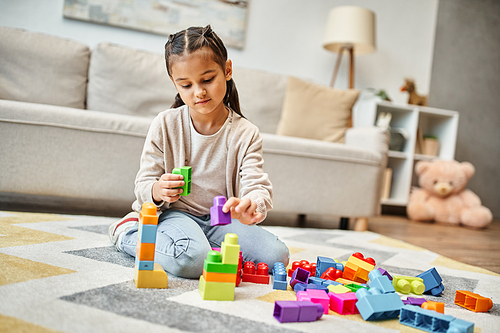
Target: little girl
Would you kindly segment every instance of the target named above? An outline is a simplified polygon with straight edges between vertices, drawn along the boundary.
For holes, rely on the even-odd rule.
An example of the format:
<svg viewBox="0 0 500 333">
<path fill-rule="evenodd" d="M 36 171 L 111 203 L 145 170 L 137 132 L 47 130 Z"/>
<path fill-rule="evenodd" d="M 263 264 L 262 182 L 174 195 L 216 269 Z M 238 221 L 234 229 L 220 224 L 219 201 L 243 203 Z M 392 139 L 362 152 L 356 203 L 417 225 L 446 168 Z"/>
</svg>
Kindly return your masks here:
<svg viewBox="0 0 500 333">
<path fill-rule="evenodd" d="M 140 167 L 135 183 L 136 200 L 133 205 L 134 211 L 110 226 L 109 237 L 118 250 L 134 256 L 136 252 L 138 225 L 138 212 L 145 201 L 154 203 L 159 211 L 155 259 L 167 272 L 180 277 L 197 278 L 202 274 L 204 259 L 212 247 L 220 247 L 226 233 L 237 233 L 244 261 L 266 262 L 270 268 L 278 261 L 288 265 L 289 252 L 285 244 L 274 235 L 256 225 L 264 220 L 268 210 L 272 209 L 272 187 L 267 174 L 263 172 L 262 141 L 257 127 L 245 119 L 240 110 L 237 90 L 232 78 L 232 61 L 227 59 L 227 51 L 221 39 L 209 27 L 192 27 L 171 35 L 165 46 L 165 56 L 167 72 L 178 92 L 174 103 L 170 109 L 160 113 L 151 124 L 142 153 Z M 223 208 L 223 212 L 231 212 L 232 224 L 211 227 L 209 212 L 215 196 L 220 195 L 229 198 Z M 191 194 L 180 197 L 184 183 L 182 175 L 172 174 L 174 167 L 192 166 Z"/>
</svg>

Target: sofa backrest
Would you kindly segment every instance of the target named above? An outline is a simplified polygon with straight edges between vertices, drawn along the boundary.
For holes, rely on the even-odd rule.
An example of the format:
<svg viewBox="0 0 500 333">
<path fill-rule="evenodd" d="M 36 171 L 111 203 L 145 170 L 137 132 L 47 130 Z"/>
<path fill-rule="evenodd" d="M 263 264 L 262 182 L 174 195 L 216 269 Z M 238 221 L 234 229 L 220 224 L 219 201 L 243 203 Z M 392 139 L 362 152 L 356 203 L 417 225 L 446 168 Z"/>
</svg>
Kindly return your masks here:
<svg viewBox="0 0 500 333">
<path fill-rule="evenodd" d="M 100 43 L 92 51 L 90 64 L 87 103 L 87 108 L 91 110 L 124 114 L 128 115 L 153 117 L 171 106 L 177 92 L 166 72 L 164 57 L 161 53 L 153 53 L 108 43 Z"/>
<path fill-rule="evenodd" d="M 62 38 L 15 28 L 0 26 L 0 99 L 46 104 L 85 109 L 85 104 L 87 81 L 87 75 L 90 57 L 90 51 L 87 45 L 74 41 Z"/>
</svg>

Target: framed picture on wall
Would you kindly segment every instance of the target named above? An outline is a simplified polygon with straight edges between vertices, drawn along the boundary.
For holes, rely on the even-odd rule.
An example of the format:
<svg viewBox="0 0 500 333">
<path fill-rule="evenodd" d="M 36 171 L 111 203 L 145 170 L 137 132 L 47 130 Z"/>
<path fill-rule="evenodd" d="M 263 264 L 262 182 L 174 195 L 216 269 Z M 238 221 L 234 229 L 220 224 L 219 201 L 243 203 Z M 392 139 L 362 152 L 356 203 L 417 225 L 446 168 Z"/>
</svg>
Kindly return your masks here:
<svg viewBox="0 0 500 333">
<path fill-rule="evenodd" d="M 248 6 L 248 0 L 114 0 L 64 0 L 63 16 L 67 18 L 137 30 L 166 36 L 192 26 L 204 26 L 210 24 L 227 46 L 240 49 L 244 47 Z"/>
</svg>

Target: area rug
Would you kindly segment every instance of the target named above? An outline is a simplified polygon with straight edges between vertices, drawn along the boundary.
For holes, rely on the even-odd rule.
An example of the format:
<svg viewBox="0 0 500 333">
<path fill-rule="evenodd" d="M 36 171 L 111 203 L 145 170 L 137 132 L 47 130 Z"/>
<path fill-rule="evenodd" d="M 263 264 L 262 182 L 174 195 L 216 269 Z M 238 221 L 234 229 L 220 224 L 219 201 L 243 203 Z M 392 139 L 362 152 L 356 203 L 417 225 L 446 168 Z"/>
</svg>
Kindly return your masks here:
<svg viewBox="0 0 500 333">
<path fill-rule="evenodd" d="M 341 316 L 332 311 L 316 322 L 280 324 L 273 316 L 274 300 L 295 300 L 294 291 L 274 291 L 271 285 L 243 283 L 236 288 L 234 301 L 202 301 L 198 291 L 198 281 L 169 276 L 168 289 L 137 289 L 133 282 L 134 260 L 127 255 L 117 252 L 108 239 L 107 228 L 115 219 L 106 217 L 0 212 L 0 332 L 255 332 L 423 332 L 400 324 L 397 320 L 366 322 L 358 315 Z M 480 268 L 460 263 L 424 249 L 370 232 L 364 232 L 263 226 L 283 239 L 290 249 L 292 261 L 305 259 L 314 263 L 318 255 L 345 261 L 354 251 L 375 258 L 378 266 L 393 274 L 414 276 L 435 266 L 441 275 L 446 289 L 441 297 L 424 296 L 428 299 L 446 303 L 445 313 L 474 323 L 476 332 L 500 332 L 500 309 L 497 303 L 500 298 L 500 275 Z M 467 290 L 493 299 L 494 307 L 488 313 L 474 313 L 454 304 L 455 290 Z M 400 295 L 403 300 L 408 295 Z"/>
</svg>

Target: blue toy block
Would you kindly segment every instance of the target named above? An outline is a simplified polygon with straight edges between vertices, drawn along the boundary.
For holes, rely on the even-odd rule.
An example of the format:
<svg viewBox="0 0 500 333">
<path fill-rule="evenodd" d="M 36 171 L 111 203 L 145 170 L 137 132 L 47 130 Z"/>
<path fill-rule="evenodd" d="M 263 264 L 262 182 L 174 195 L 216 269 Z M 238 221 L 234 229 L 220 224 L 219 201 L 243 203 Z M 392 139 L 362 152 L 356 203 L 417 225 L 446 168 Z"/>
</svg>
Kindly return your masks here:
<svg viewBox="0 0 500 333">
<path fill-rule="evenodd" d="M 381 290 L 383 294 L 388 293 L 394 293 L 395 291 L 394 287 L 393 287 L 392 283 L 387 276 L 382 275 L 382 273 L 378 270 L 372 270 L 368 275 L 370 280 L 367 285 L 371 288 L 377 288 Z"/>
<path fill-rule="evenodd" d="M 312 283 L 307 284 L 303 283 L 297 283 L 296 285 L 295 283 L 294 290 L 295 292 L 309 290 L 313 289 L 322 290 L 328 293 L 329 291 L 327 287 L 328 286 L 314 284 Z"/>
<path fill-rule="evenodd" d="M 308 282 L 309 284 L 313 284 L 322 285 L 324 281 L 326 281 L 325 279 L 321 279 L 321 278 L 313 276 L 312 278 L 310 275 Z"/>
<path fill-rule="evenodd" d="M 434 296 L 438 296 L 439 295 L 444 291 L 444 287 L 442 283 L 442 279 L 441 277 L 435 268 L 432 268 L 427 271 L 417 275 L 417 277 L 422 278 L 425 286 L 425 290 L 424 293 L 426 294 L 430 294 Z"/>
<path fill-rule="evenodd" d="M 318 256 L 317 259 L 317 264 L 316 268 L 315 277 L 321 277 L 321 276 L 328 268 L 333 267 L 336 269 L 343 271 L 343 264 L 339 263 L 333 259 L 326 257 Z"/>
<path fill-rule="evenodd" d="M 328 287 L 330 285 L 334 285 L 332 286 L 339 285 L 343 285 L 342 283 L 331 280 L 325 280 L 321 283 L 324 285 Z"/>
<path fill-rule="evenodd" d="M 138 241 L 142 243 L 156 243 L 157 225 L 141 224 L 139 226 L 138 237 Z"/>
<path fill-rule="evenodd" d="M 273 267 L 272 271 L 273 277 L 273 289 L 283 290 L 287 290 L 287 276 L 286 269 L 284 263 L 280 262 L 276 262 Z"/>
<path fill-rule="evenodd" d="M 445 315 L 432 310 L 422 309 L 422 308 L 410 305 L 404 305 L 401 309 L 399 321 L 402 324 L 418 329 L 433 333 L 439 333 L 443 332 L 450 333 L 473 333 L 474 329 L 474 324 L 454 317 L 449 315 Z"/>
<path fill-rule="evenodd" d="M 357 300 L 356 305 L 362 318 L 367 321 L 372 320 L 377 320 L 397 318 L 399 316 L 400 310 L 404 305 L 397 293 L 383 293 L 379 288 L 371 288 L 368 290 L 363 288 L 356 291 Z"/>
<path fill-rule="evenodd" d="M 135 266 L 136 266 L 138 270 L 148 270 L 153 271 L 154 269 L 154 261 L 140 261 L 136 256 L 135 262 Z"/>
</svg>

